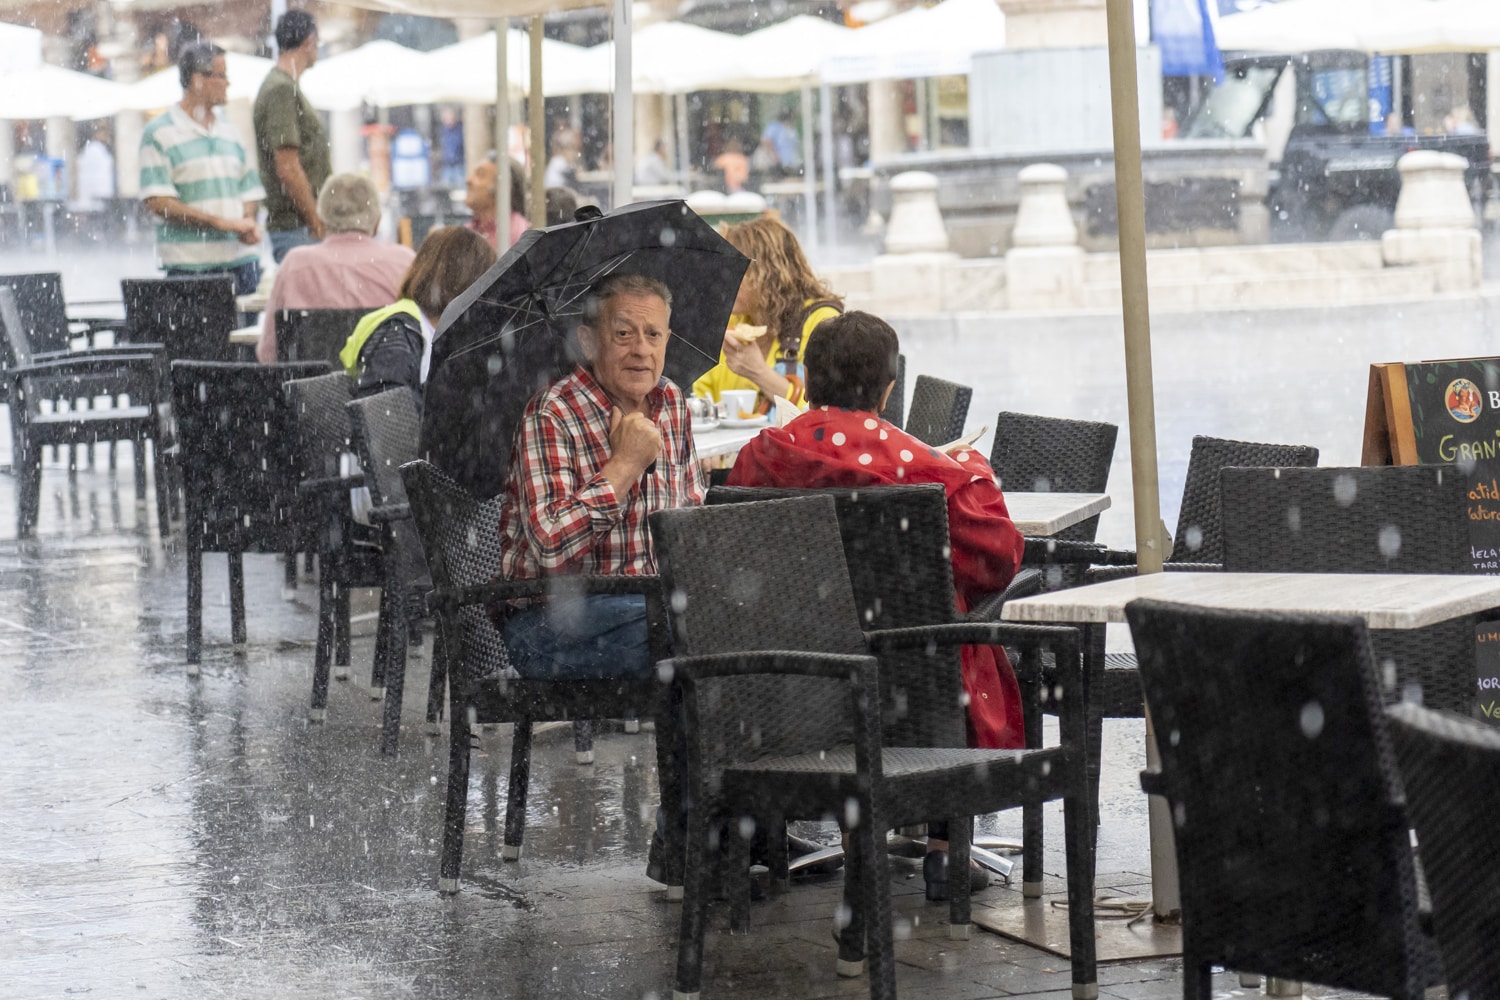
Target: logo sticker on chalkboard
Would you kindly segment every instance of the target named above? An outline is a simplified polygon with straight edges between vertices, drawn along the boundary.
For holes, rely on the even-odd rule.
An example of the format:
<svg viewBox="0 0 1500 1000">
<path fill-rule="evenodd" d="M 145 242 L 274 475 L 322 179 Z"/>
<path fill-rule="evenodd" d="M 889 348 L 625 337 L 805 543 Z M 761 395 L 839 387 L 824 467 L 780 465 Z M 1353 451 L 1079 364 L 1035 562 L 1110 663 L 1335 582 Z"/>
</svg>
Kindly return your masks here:
<svg viewBox="0 0 1500 1000">
<path fill-rule="evenodd" d="M 1481 394 L 1475 384 L 1468 379 L 1460 378 L 1452 381 L 1445 390 L 1444 401 L 1449 415 L 1457 422 L 1466 424 L 1474 421 L 1479 417 L 1483 407 Z"/>
</svg>

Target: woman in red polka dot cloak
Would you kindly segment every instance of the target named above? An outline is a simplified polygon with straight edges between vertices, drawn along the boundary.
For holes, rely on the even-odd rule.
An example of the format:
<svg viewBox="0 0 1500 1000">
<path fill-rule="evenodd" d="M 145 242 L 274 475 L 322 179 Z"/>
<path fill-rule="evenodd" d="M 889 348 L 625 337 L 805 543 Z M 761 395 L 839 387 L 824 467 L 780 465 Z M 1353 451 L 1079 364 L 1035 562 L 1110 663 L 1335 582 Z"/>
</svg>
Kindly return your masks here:
<svg viewBox="0 0 1500 1000">
<path fill-rule="evenodd" d="M 740 452 L 727 482 L 737 486 L 847 487 L 925 483 L 942 483 L 947 497 L 949 531 L 958 608 L 965 612 L 979 596 L 1002 590 L 1018 571 L 1024 540 L 1011 522 L 1003 495 L 986 460 L 976 451 L 961 447 L 946 455 L 878 417 L 894 384 L 899 347 L 896 332 L 880 318 L 856 310 L 823 322 L 808 336 L 804 356 L 807 396 L 812 408 L 783 427 L 764 430 Z M 964 646 L 961 658 L 963 681 L 968 698 L 967 721 L 969 745 L 986 748 L 1019 748 L 1025 745 L 1019 688 L 1002 649 Z M 923 866 L 928 900 L 947 899 L 946 824 L 929 821 L 928 851 Z M 971 893 L 987 887 L 988 876 L 973 865 L 969 873 Z"/>
<path fill-rule="evenodd" d="M 940 482 L 945 488 L 958 611 L 967 611 L 978 598 L 1004 589 L 1020 567 L 1024 541 L 1010 519 L 1004 498 L 986 458 L 966 446 L 946 455 L 877 416 L 894 384 L 899 344 L 895 331 L 885 321 L 867 313 L 853 311 L 819 324 L 805 346 L 806 387 L 810 410 L 783 427 L 764 430 L 740 452 L 727 481 L 736 486 L 846 487 Z M 992 647 L 964 647 L 962 657 L 963 682 L 968 696 L 969 745 L 986 748 L 1020 748 L 1025 745 L 1019 687 L 1003 651 Z"/>
</svg>

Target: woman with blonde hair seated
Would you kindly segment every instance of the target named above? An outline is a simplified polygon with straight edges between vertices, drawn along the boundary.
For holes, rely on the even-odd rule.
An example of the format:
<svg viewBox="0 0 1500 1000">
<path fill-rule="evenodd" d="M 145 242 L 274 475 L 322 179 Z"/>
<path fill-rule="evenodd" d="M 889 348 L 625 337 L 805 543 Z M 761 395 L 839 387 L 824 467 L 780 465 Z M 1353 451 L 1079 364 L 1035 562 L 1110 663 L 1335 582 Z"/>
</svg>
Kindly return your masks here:
<svg viewBox="0 0 1500 1000">
<path fill-rule="evenodd" d="M 724 239 L 752 260 L 740 285 L 718 364 L 693 384 L 694 395 L 719 399 L 724 390 L 751 390 L 759 392 L 757 412 L 768 412 L 773 397 L 782 397 L 800 406 L 805 405 L 802 364 L 807 338 L 819 324 L 843 312 L 843 301 L 813 272 L 793 232 L 778 220 L 768 216 L 726 227 Z"/>
</svg>

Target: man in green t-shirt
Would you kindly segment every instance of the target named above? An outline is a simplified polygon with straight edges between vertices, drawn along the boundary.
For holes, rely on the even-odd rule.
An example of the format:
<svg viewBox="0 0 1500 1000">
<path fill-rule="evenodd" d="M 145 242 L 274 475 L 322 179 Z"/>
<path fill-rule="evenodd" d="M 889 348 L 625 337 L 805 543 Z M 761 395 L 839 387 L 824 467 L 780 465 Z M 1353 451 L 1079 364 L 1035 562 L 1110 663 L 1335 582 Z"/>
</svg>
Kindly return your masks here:
<svg viewBox="0 0 1500 1000">
<path fill-rule="evenodd" d="M 300 75 L 316 63 L 319 41 L 315 19 L 305 11 L 295 9 L 280 16 L 274 30 L 279 54 L 275 67 L 267 74 L 254 104 L 253 119 L 261 176 L 266 190 L 267 224 L 274 259 L 278 264 L 292 247 L 320 241 L 324 227 L 316 211 L 316 194 L 331 174 L 331 158 L 326 129 L 298 84 Z"/>
</svg>

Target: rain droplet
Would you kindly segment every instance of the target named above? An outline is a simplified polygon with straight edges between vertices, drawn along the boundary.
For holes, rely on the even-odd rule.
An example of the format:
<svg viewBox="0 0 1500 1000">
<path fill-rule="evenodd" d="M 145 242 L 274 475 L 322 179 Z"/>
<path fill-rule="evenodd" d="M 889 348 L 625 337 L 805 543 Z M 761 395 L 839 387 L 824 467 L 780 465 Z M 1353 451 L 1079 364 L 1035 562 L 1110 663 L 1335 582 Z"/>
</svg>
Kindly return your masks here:
<svg viewBox="0 0 1500 1000">
<path fill-rule="evenodd" d="M 675 229 L 669 226 L 662 229 L 660 235 L 660 242 L 663 247 L 671 247 L 675 245 L 677 237 Z"/>
<path fill-rule="evenodd" d="M 1401 550 L 1401 533 L 1399 527 L 1395 525 L 1387 525 L 1380 529 L 1378 537 L 1378 547 L 1383 558 L 1390 560 L 1398 557 Z"/>
<path fill-rule="evenodd" d="M 1353 476 L 1345 474 L 1336 477 L 1333 486 L 1333 493 L 1335 501 L 1341 506 L 1348 507 L 1355 501 L 1359 487 Z"/>
<path fill-rule="evenodd" d="M 1299 723 L 1303 735 L 1309 739 L 1316 739 L 1323 730 L 1325 722 L 1324 710 L 1318 701 L 1310 701 L 1303 705 L 1300 712 Z"/>
<path fill-rule="evenodd" d="M 860 806 L 859 801 L 853 796 L 847 798 L 844 807 L 844 819 L 845 827 L 852 830 L 858 827 L 860 820 Z"/>
<path fill-rule="evenodd" d="M 1202 548 L 1204 536 L 1202 528 L 1197 525 L 1192 525 L 1187 528 L 1184 538 L 1185 543 L 1190 551 L 1195 551 Z"/>
</svg>

